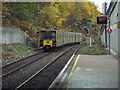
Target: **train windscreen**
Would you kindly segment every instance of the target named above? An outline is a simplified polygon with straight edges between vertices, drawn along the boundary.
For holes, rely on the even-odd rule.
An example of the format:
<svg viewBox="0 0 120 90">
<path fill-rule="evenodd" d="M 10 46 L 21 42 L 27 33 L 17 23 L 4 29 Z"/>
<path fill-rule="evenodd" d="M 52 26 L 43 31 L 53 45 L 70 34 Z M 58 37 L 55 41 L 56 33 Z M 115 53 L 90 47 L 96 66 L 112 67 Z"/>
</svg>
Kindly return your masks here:
<svg viewBox="0 0 120 90">
<path fill-rule="evenodd" d="M 56 32 L 54 31 L 41 31 L 41 35 L 40 36 L 41 40 L 46 39 L 52 39 L 54 42 L 56 39 Z"/>
</svg>

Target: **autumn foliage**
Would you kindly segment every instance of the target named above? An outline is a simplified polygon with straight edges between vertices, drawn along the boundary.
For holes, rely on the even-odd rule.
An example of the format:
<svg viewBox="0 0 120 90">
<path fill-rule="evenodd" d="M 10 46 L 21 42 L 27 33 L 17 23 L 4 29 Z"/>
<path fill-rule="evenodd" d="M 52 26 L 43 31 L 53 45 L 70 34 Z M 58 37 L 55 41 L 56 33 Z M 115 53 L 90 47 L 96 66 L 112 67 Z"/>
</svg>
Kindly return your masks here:
<svg viewBox="0 0 120 90">
<path fill-rule="evenodd" d="M 19 27 L 27 34 L 34 37 L 34 33 L 39 30 L 42 29 L 51 29 L 56 28 L 61 30 L 72 31 L 78 31 L 82 30 L 83 23 L 81 22 L 77 22 L 77 20 L 92 20 L 92 24 L 95 24 L 96 22 L 96 16 L 100 15 L 100 13 L 97 9 L 97 7 L 93 2 L 89 2 L 86 0 L 88 2 L 6 2 L 2 3 L 2 17 L 3 23 L 2 21 L 3 26 L 12 26 Z M 88 23 L 87 21 L 86 24 Z"/>
</svg>

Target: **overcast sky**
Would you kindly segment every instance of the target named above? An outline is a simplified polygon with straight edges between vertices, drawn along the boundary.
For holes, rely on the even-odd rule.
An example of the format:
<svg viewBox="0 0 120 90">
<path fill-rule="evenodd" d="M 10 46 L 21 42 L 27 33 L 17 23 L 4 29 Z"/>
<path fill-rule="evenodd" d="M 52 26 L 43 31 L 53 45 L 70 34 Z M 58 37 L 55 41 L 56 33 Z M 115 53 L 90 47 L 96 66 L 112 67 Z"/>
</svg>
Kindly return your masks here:
<svg viewBox="0 0 120 90">
<path fill-rule="evenodd" d="M 104 2 L 108 3 L 108 7 L 111 0 L 89 0 L 87 1 L 91 1 L 94 2 L 99 8 L 98 9 L 101 13 L 102 11 L 102 5 Z"/>
</svg>

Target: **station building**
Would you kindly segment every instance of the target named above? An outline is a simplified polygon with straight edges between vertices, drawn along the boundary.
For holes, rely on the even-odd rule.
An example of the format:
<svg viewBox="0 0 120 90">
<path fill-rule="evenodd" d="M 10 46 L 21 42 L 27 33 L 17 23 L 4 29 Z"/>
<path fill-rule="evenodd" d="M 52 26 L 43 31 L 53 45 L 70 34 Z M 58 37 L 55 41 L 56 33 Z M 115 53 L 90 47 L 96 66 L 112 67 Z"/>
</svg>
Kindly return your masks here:
<svg viewBox="0 0 120 90">
<path fill-rule="evenodd" d="M 120 44 L 120 38 L 119 40 L 120 32 L 120 0 L 111 0 L 111 1 L 107 10 L 106 14 L 108 18 L 108 23 L 105 28 L 105 25 L 101 28 L 103 32 L 102 31 L 101 40 L 104 45 L 106 45 L 107 50 L 109 47 L 109 33 L 106 33 L 106 29 L 110 28 L 111 30 L 112 28 L 112 33 L 110 33 L 110 50 L 113 55 L 120 56 L 120 46 L 119 48 Z"/>
</svg>

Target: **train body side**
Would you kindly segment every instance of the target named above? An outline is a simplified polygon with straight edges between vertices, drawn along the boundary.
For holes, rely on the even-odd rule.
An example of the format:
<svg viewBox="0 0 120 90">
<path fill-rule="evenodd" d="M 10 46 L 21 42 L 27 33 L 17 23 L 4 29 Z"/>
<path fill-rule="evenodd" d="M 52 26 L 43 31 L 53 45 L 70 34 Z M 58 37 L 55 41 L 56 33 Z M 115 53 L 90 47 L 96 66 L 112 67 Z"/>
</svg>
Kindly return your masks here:
<svg viewBox="0 0 120 90">
<path fill-rule="evenodd" d="M 64 43 L 64 32 L 62 31 L 56 31 L 56 47 L 62 46 Z"/>
<path fill-rule="evenodd" d="M 82 34 L 80 33 L 76 33 L 76 43 L 79 44 L 82 40 Z"/>
</svg>

